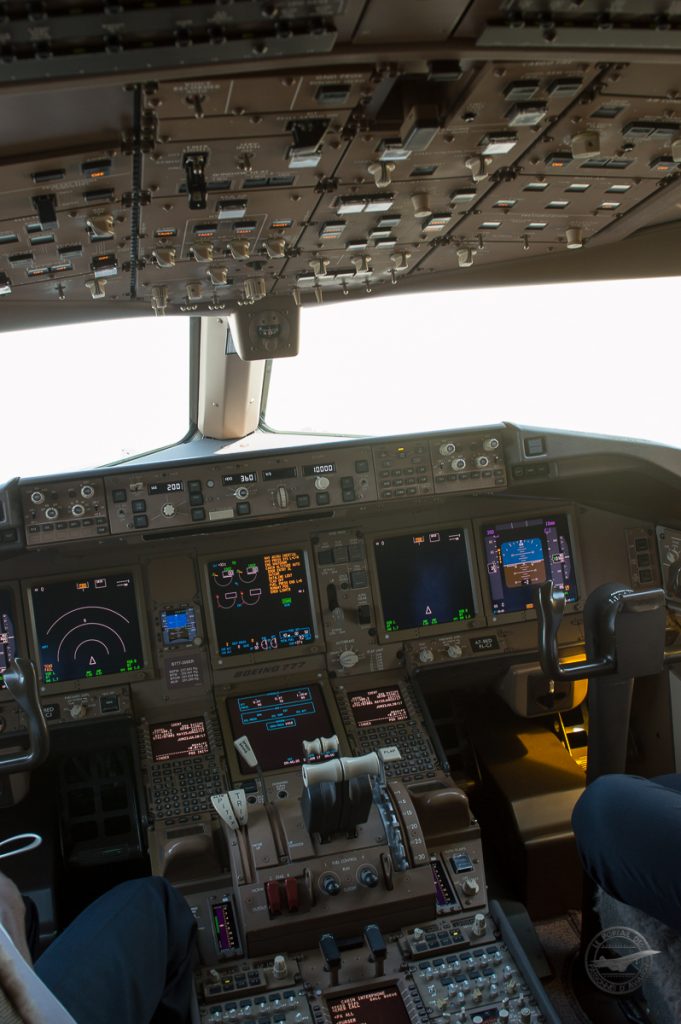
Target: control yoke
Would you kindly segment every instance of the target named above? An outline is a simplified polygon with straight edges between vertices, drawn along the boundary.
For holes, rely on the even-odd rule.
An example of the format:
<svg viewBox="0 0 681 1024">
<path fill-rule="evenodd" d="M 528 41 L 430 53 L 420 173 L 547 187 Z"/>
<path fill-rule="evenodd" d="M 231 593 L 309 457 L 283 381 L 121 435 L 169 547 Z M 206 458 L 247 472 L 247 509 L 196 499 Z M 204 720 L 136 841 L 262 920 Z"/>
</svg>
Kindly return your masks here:
<svg viewBox="0 0 681 1024">
<path fill-rule="evenodd" d="M 0 753 L 0 774 L 9 774 L 35 768 L 45 761 L 49 752 L 49 734 L 38 695 L 38 687 L 35 669 L 32 662 L 21 658 L 10 660 L 9 666 L 2 677 L 10 694 L 25 713 L 29 736 L 29 748 L 25 753 L 18 755 Z"/>
<path fill-rule="evenodd" d="M 590 723 L 587 783 L 603 774 L 623 772 L 626 766 L 627 738 L 634 679 L 659 674 L 667 664 L 681 659 L 681 651 L 665 652 L 666 609 L 664 591 L 660 589 L 638 592 L 618 583 L 603 584 L 590 594 L 584 608 L 584 625 L 587 661 L 563 666 L 559 662 L 557 636 L 565 605 L 564 594 L 553 592 L 553 584 L 550 580 L 540 585 L 537 605 L 539 630 L 539 655 L 542 668 L 548 679 L 565 682 L 586 677 L 599 682 L 589 686 L 588 702 Z"/>
<path fill-rule="evenodd" d="M 586 601 L 584 620 L 587 648 L 587 661 L 563 666 L 559 660 L 557 636 L 565 606 L 565 596 L 561 591 L 554 592 L 552 580 L 548 580 L 539 587 L 537 607 L 539 628 L 539 656 L 542 669 L 547 677 L 556 681 L 568 682 L 577 679 L 616 675 L 622 679 L 658 674 L 666 663 L 681 659 L 681 652 L 664 652 L 666 617 L 664 591 L 660 589 L 636 592 L 621 584 L 605 584 L 595 590 Z"/>
</svg>

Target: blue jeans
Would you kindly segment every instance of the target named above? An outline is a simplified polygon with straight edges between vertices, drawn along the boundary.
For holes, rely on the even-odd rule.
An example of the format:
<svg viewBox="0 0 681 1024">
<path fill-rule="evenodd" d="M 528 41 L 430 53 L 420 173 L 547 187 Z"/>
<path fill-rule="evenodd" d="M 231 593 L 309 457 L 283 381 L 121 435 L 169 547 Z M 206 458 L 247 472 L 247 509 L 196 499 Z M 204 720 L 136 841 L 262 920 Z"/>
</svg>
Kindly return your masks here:
<svg viewBox="0 0 681 1024">
<path fill-rule="evenodd" d="M 646 912 L 681 934 L 681 775 L 665 775 L 653 779 L 613 774 L 600 777 L 589 785 L 575 806 L 572 821 L 582 862 L 588 875 L 610 895 L 623 902 Z"/>
<path fill-rule="evenodd" d="M 149 877 L 121 884 L 105 894 L 84 910 L 48 948 L 35 964 L 36 973 L 80 1024 L 186 1024 L 189 1020 L 192 978 L 192 958 L 195 922 L 184 898 L 163 878 Z"/>
</svg>

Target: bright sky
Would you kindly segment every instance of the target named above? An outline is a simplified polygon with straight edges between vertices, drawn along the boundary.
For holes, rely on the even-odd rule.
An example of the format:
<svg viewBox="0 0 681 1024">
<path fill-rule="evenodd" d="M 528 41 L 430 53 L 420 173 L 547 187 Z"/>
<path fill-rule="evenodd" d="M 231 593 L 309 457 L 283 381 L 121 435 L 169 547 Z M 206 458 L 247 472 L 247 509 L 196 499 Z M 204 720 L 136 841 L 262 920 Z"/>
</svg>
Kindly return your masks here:
<svg viewBox="0 0 681 1024">
<path fill-rule="evenodd" d="M 419 296 L 397 295 L 323 306 L 303 307 L 300 357 L 275 361 L 267 417 L 275 429 L 318 433 L 389 434 L 482 425 L 503 420 L 537 426 L 643 438 L 681 447 L 681 422 L 672 391 L 678 280 L 669 279 L 490 289 Z M 145 319 L 0 335 L 5 443 L 0 461 L 0 480 L 90 467 L 178 441 L 188 426 L 188 318 Z"/>
<path fill-rule="evenodd" d="M 18 475 L 25 476 L 56 473 L 98 465 L 180 440 L 189 426 L 189 320 L 185 318 L 150 318 L 0 334 L 0 371 L 2 375 L 2 414 L 4 441 L 0 458 L 0 482 Z"/>
<path fill-rule="evenodd" d="M 407 295 L 304 309 L 300 359 L 283 359 L 274 363 L 267 420 L 273 428 L 375 434 L 422 431 L 508 421 L 530 425 L 650 439 L 681 447 L 681 418 L 670 392 L 678 299 L 678 279 L 662 279 L 473 290 L 413 297 Z"/>
</svg>

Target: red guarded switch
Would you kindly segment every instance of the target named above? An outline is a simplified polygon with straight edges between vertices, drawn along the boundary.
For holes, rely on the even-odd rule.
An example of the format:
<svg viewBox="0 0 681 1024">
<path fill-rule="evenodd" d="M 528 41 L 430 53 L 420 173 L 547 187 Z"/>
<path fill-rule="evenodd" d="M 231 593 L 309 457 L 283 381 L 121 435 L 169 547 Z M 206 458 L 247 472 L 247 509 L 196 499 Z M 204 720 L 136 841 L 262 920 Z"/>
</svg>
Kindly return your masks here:
<svg viewBox="0 0 681 1024">
<path fill-rule="evenodd" d="M 299 908 L 299 896 L 298 883 L 296 877 L 287 877 L 284 884 L 287 907 L 290 912 L 296 912 Z"/>
<path fill-rule="evenodd" d="M 276 880 L 272 880 L 265 883 L 265 890 L 269 912 L 271 916 L 278 916 L 281 912 L 281 893 L 279 884 Z"/>
</svg>

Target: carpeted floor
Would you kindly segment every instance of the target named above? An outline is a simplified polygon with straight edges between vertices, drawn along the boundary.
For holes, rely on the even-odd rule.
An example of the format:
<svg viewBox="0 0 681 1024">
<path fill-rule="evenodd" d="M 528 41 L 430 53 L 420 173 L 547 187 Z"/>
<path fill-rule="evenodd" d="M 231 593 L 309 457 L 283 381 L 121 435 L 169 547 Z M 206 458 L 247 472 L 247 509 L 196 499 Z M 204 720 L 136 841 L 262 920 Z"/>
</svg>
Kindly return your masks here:
<svg viewBox="0 0 681 1024">
<path fill-rule="evenodd" d="M 575 910 L 566 915 L 535 924 L 536 931 L 554 975 L 552 979 L 542 982 L 563 1024 L 596 1024 L 585 1015 L 571 990 L 570 981 L 570 966 L 578 947 L 581 915 Z"/>
</svg>

